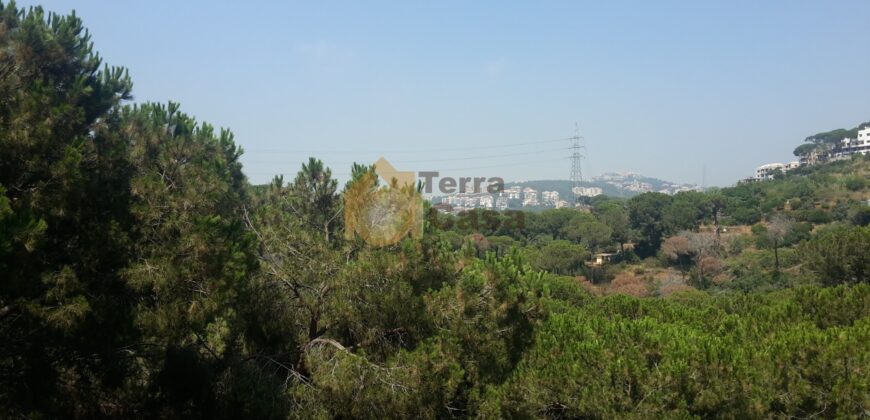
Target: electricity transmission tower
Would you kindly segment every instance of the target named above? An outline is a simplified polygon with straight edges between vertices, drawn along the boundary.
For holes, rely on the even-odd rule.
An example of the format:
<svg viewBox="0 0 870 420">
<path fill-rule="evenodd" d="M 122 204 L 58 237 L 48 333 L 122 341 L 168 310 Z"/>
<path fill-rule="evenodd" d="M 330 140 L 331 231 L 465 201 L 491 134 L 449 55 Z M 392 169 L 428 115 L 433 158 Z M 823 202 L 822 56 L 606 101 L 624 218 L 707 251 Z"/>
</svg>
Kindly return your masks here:
<svg viewBox="0 0 870 420">
<path fill-rule="evenodd" d="M 578 189 L 581 185 L 583 179 L 582 178 L 581 159 L 584 157 L 581 153 L 581 149 L 586 149 L 581 143 L 582 138 L 579 133 L 579 127 L 576 122 L 575 125 L 574 136 L 571 137 L 572 143 L 570 148 L 571 152 L 571 158 L 572 164 L 570 177 L 574 203 L 573 203 L 575 207 L 579 201 Z"/>
</svg>

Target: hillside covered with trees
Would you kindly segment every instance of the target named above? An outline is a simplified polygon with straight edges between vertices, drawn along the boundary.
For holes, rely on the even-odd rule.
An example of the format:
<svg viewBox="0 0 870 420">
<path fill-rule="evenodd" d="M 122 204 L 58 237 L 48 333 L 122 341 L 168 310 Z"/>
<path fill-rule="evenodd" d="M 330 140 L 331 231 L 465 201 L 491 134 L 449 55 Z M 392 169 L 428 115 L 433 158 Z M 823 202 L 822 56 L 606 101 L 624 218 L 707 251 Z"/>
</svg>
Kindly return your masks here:
<svg viewBox="0 0 870 420">
<path fill-rule="evenodd" d="M 452 216 L 429 212 L 422 236 L 379 248 L 344 234 L 343 194 L 374 172 L 371 166 L 353 165 L 353 180 L 342 186 L 316 157 L 303 163 L 296 178 L 253 187 L 246 178 L 232 133 L 186 115 L 178 104 L 133 103 L 133 83 L 123 68 L 103 65 L 80 19 L 0 2 L 0 418 L 380 418 L 861 417 L 870 411 L 870 183 L 870 161 L 863 157 L 792 171 L 778 179 L 703 192 L 641 194 L 630 199 L 599 197 L 589 202 L 590 210 L 562 209 L 534 213 L 482 211 Z M 614 254 L 612 261 L 596 266 L 592 254 Z"/>
<path fill-rule="evenodd" d="M 815 134 L 806 138 L 804 143 L 794 149 L 794 155 L 800 157 L 808 156 L 814 153 L 823 154 L 834 154 L 840 150 L 844 139 L 856 139 L 860 130 L 870 127 L 870 121 L 866 121 L 851 129 L 836 129 Z"/>
</svg>

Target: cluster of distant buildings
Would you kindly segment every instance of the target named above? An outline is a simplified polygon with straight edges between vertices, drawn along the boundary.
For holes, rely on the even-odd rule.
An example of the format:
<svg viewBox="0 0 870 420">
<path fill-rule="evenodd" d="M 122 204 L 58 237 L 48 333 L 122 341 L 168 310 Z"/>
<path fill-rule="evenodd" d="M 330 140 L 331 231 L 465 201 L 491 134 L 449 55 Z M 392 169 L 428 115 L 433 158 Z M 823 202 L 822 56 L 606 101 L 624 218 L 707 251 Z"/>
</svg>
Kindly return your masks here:
<svg viewBox="0 0 870 420">
<path fill-rule="evenodd" d="M 644 181 L 645 178 L 637 174 L 631 173 L 606 173 L 592 179 L 593 181 L 606 183 L 616 189 L 638 194 L 649 192 L 657 192 L 672 195 L 682 192 L 691 191 L 700 191 L 704 189 L 697 185 L 672 183 L 668 182 L 659 182 L 658 188 L 652 183 Z"/>
<path fill-rule="evenodd" d="M 637 179 L 633 173 L 606 173 L 592 179 L 595 181 L 603 182 L 612 186 L 618 189 L 638 193 L 650 192 L 654 190 L 653 184 L 647 182 L 643 182 Z"/>
<path fill-rule="evenodd" d="M 527 187 L 514 186 L 505 189 L 501 192 L 493 194 L 483 192 L 477 193 L 458 193 L 440 197 L 440 202 L 434 206 L 442 211 L 456 213 L 469 210 L 478 209 L 505 210 L 509 208 L 535 207 L 556 208 L 569 207 L 569 202 L 560 198 L 559 191 L 539 191 L 533 188 Z"/>
<path fill-rule="evenodd" d="M 799 156 L 799 160 L 786 163 L 771 163 L 760 166 L 756 168 L 754 176 L 743 180 L 743 182 L 748 182 L 763 181 L 773 179 L 776 174 L 788 172 L 790 170 L 803 166 L 808 166 L 826 162 L 847 159 L 856 154 L 867 155 L 870 151 L 870 126 L 863 129 L 859 130 L 855 139 L 847 138 L 842 139 L 839 144 L 828 148 L 822 147 L 809 150 L 805 153 Z"/>
<path fill-rule="evenodd" d="M 574 206 L 573 201 L 573 195 L 580 197 L 594 197 L 604 194 L 604 188 L 597 186 L 581 186 L 573 187 L 570 191 L 572 197 L 560 197 L 560 191 L 542 191 L 526 186 L 511 186 L 498 193 L 480 192 L 460 192 L 433 198 L 433 207 L 444 212 L 457 214 L 461 212 L 477 209 L 501 210 L 531 208 L 562 208 Z M 607 173 L 593 179 L 598 185 L 606 184 L 620 190 L 636 193 L 653 192 L 659 192 L 671 195 L 685 191 L 700 191 L 701 187 L 695 185 L 660 182 L 655 186 L 639 175 L 628 173 L 623 174 Z"/>
</svg>

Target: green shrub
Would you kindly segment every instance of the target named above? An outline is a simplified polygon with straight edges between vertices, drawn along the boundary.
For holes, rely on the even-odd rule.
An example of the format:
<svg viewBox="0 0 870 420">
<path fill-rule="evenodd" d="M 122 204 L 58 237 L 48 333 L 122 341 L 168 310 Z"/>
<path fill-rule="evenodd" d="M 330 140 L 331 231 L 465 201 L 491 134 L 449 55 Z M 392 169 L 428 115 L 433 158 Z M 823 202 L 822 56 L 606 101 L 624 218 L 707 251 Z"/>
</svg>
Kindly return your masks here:
<svg viewBox="0 0 870 420">
<path fill-rule="evenodd" d="M 824 224 L 832 222 L 831 215 L 823 210 L 819 209 L 812 209 L 810 210 L 804 210 L 795 212 L 796 218 L 797 220 L 811 223 L 816 224 Z"/>
<path fill-rule="evenodd" d="M 760 418 L 786 416 L 860 417 L 870 402 L 870 370 L 870 349 L 866 345 L 870 337 L 870 286 L 823 289 L 816 287 L 757 294 L 712 296 L 699 293 L 679 294 L 670 299 L 646 299 L 621 296 L 601 297 L 580 308 L 551 317 L 535 334 L 534 344 L 506 382 L 490 390 L 481 406 L 484 416 L 515 418 L 555 417 L 564 418 L 672 418 L 699 417 Z"/>
<path fill-rule="evenodd" d="M 844 178 L 843 183 L 846 188 L 851 191 L 858 191 L 862 190 L 866 188 L 867 182 L 865 178 L 861 176 L 855 175 Z"/>
<path fill-rule="evenodd" d="M 808 241 L 801 244 L 799 253 L 805 269 L 814 274 L 823 284 L 860 283 L 870 282 L 870 226 L 860 227 L 851 227 L 843 225 L 839 225 L 821 232 Z"/>
</svg>

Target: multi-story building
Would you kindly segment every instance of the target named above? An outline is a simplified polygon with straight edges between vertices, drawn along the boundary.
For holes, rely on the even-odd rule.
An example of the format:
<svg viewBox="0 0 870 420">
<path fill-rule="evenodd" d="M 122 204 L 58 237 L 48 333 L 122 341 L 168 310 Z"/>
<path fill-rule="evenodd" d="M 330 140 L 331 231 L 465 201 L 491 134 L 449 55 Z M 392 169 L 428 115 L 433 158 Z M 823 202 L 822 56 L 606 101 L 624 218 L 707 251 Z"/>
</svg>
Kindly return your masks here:
<svg viewBox="0 0 870 420">
<path fill-rule="evenodd" d="M 576 187 L 571 191 L 580 196 L 589 197 L 594 197 L 598 195 L 603 195 L 603 190 L 599 187 Z"/>
<path fill-rule="evenodd" d="M 523 194 L 523 206 L 535 206 L 539 205 L 538 196 L 538 192 L 534 188 L 527 187 L 522 190 Z"/>
<path fill-rule="evenodd" d="M 498 210 L 506 210 L 508 207 L 508 198 L 504 196 L 501 196 L 496 199 L 495 206 Z"/>
<path fill-rule="evenodd" d="M 559 201 L 559 192 L 557 191 L 543 191 L 542 194 L 542 201 L 546 204 L 555 205 L 555 203 Z"/>
<path fill-rule="evenodd" d="M 772 179 L 776 173 L 782 173 L 786 172 L 786 165 L 779 163 L 770 163 L 757 167 L 755 173 L 755 180 L 768 180 Z"/>
<path fill-rule="evenodd" d="M 841 143 L 837 156 L 847 156 L 859 153 L 863 155 L 870 153 L 870 126 L 858 131 L 857 139 L 844 138 Z"/>
<path fill-rule="evenodd" d="M 513 186 L 504 190 L 500 195 L 500 196 L 504 196 L 508 198 L 509 199 L 520 199 L 520 198 L 522 191 L 521 187 L 517 186 Z"/>
<path fill-rule="evenodd" d="M 451 206 L 454 210 L 454 212 L 477 208 L 481 208 L 490 209 L 494 207 L 495 200 L 492 194 L 486 193 L 457 193 L 439 197 L 438 198 L 438 203 L 447 206 Z"/>
</svg>

